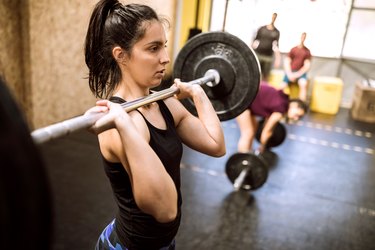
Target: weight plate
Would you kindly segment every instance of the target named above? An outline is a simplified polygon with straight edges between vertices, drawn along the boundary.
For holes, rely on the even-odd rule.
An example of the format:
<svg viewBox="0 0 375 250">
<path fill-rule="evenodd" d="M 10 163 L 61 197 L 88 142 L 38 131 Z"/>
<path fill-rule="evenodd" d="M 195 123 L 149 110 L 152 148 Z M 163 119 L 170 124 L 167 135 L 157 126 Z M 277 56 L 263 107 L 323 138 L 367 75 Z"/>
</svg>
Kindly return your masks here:
<svg viewBox="0 0 375 250">
<path fill-rule="evenodd" d="M 275 128 L 271 137 L 267 143 L 266 148 L 269 148 L 276 147 L 282 144 L 286 138 L 286 136 L 287 132 L 285 126 L 281 123 L 279 121 L 275 127 Z M 256 134 L 256 139 L 259 143 L 260 141 L 261 134 L 264 126 L 264 119 L 262 119 L 259 121 L 258 128 Z"/>
<path fill-rule="evenodd" d="M 3 230 L 1 236 L 1 243 L 2 249 L 16 249 L 45 250 L 50 249 L 52 241 L 52 205 L 48 183 L 43 160 L 37 148 L 32 141 L 28 127 L 16 103 L 13 99 L 5 84 L 5 81 L 0 77 L 0 157 L 2 161 L 2 166 L 0 176 L 0 202 L 1 206 L 0 219 Z"/>
<path fill-rule="evenodd" d="M 228 179 L 233 183 L 234 183 L 237 178 L 244 169 L 249 168 L 248 172 L 241 186 L 242 189 L 247 190 L 254 190 L 260 188 L 266 181 L 268 177 L 268 169 L 264 162 L 257 156 L 253 154 L 249 153 L 235 153 L 227 160 L 225 168 Z"/>
<path fill-rule="evenodd" d="M 181 81 L 188 82 L 203 77 L 206 71 L 210 69 L 214 69 L 218 71 L 220 75 L 220 83 L 216 86 L 211 88 L 206 85 L 202 86 L 210 100 L 220 120 L 223 121 L 232 119 L 236 117 L 249 107 L 258 92 L 260 80 L 260 68 L 258 60 L 255 54 L 251 48 L 239 38 L 227 32 L 205 32 L 197 35 L 191 38 L 180 51 L 175 61 L 173 71 L 174 78 L 180 78 Z M 191 99 L 185 99 L 181 101 L 192 114 L 197 115 L 194 103 Z"/>
</svg>

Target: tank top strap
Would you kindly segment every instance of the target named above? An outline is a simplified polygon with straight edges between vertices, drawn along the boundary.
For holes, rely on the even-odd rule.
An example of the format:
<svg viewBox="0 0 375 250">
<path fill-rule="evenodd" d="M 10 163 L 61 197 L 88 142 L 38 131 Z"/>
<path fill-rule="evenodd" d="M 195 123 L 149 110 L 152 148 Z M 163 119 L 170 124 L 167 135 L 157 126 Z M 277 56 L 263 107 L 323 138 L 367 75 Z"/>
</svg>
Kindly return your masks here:
<svg viewBox="0 0 375 250">
<path fill-rule="evenodd" d="M 172 114 L 167 106 L 163 100 L 160 100 L 156 102 L 158 103 L 158 104 L 162 114 L 163 114 L 163 116 L 169 123 L 171 125 L 175 126 L 174 119 Z"/>
<path fill-rule="evenodd" d="M 109 101 L 120 104 L 123 103 L 127 102 L 122 98 L 117 96 L 111 96 L 109 99 Z"/>
<path fill-rule="evenodd" d="M 160 110 L 164 119 L 166 119 L 169 124 L 174 126 L 175 125 L 174 121 L 173 116 L 169 109 L 163 100 L 159 100 L 157 101 Z M 122 98 L 117 96 L 111 96 L 109 99 L 109 101 L 120 104 L 127 102 Z M 146 122 L 148 122 L 148 121 L 144 115 L 137 109 L 135 110 L 143 117 Z"/>
</svg>

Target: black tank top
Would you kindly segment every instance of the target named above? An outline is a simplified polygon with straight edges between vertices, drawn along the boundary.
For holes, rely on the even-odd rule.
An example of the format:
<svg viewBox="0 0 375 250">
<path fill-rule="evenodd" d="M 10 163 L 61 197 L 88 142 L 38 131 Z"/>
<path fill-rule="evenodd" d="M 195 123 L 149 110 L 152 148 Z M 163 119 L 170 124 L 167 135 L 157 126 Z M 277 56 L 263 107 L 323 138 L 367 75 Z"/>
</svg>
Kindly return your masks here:
<svg viewBox="0 0 375 250">
<path fill-rule="evenodd" d="M 116 218 L 116 232 L 121 242 L 130 250 L 137 249 L 147 250 L 158 249 L 169 244 L 173 240 L 177 233 L 180 224 L 181 216 L 181 207 L 182 201 L 180 189 L 180 163 L 182 155 L 182 143 L 177 133 L 172 115 L 163 100 L 158 102 L 159 108 L 166 123 L 167 127 L 165 130 L 157 128 L 147 121 L 140 111 L 137 110 L 144 118 L 150 133 L 150 140 L 149 144 L 159 157 L 167 171 L 175 183 L 178 195 L 178 214 L 174 221 L 167 223 L 159 223 L 150 215 L 143 213 L 136 205 L 132 191 L 129 177 L 122 164 L 109 162 L 103 158 L 105 171 L 110 181 L 114 195 L 116 201 L 119 209 Z M 126 101 L 118 97 L 110 97 L 111 102 L 122 103 Z"/>
</svg>

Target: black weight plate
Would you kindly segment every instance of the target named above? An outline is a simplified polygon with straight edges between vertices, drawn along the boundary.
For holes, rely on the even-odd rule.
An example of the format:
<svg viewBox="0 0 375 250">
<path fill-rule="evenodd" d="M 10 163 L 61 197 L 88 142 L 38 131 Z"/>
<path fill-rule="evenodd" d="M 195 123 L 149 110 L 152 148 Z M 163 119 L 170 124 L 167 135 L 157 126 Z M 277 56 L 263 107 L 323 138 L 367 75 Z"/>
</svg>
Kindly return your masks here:
<svg viewBox="0 0 375 250">
<path fill-rule="evenodd" d="M 243 169 L 249 167 L 249 171 L 247 175 L 244 180 L 243 185 L 240 187 L 245 190 L 254 190 L 260 188 L 266 181 L 268 177 L 268 169 L 264 162 L 257 156 L 253 154 L 247 153 L 235 153 L 227 160 L 225 169 L 228 178 L 233 184 L 237 178 L 240 174 Z"/>
<path fill-rule="evenodd" d="M 43 161 L 39 152 L 33 142 L 27 125 L 18 107 L 7 88 L 4 80 L 0 77 L 0 156 L 1 160 L 0 187 L 0 219 L 3 230 L 0 234 L 1 249 L 19 249 L 44 250 L 49 249 L 52 241 L 52 208 L 49 187 Z"/>
<path fill-rule="evenodd" d="M 190 39 L 180 51 L 175 61 L 173 71 L 174 78 L 180 78 L 181 81 L 188 82 L 203 77 L 206 71 L 210 69 L 214 69 L 218 71 L 220 75 L 220 83 L 216 86 L 212 88 L 205 85 L 203 87 L 221 121 L 229 120 L 236 117 L 249 107 L 258 92 L 260 80 L 260 68 L 258 60 L 255 54 L 251 48 L 239 38 L 227 32 L 205 32 L 197 35 Z M 192 114 L 197 115 L 194 103 L 191 99 L 186 99 L 181 101 Z"/>
<path fill-rule="evenodd" d="M 285 127 L 282 123 L 278 122 L 275 128 L 271 137 L 267 143 L 266 148 L 269 148 L 276 147 L 282 144 L 286 138 L 287 132 Z M 264 126 L 264 119 L 262 119 L 259 121 L 258 128 L 256 134 L 256 139 L 259 143 L 260 141 L 261 134 Z"/>
</svg>

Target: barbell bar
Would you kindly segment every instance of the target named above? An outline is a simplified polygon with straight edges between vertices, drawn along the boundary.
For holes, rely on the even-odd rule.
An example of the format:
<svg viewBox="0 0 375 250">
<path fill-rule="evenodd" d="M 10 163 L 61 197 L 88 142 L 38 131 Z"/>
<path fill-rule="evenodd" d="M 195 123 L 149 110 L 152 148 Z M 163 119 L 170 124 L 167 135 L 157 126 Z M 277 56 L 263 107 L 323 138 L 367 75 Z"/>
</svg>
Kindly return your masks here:
<svg viewBox="0 0 375 250">
<path fill-rule="evenodd" d="M 51 140 L 56 139 L 60 137 L 68 135 L 73 132 L 78 131 L 82 129 L 86 129 L 94 125 L 96 121 L 105 115 L 107 113 L 86 113 L 86 114 L 57 123 L 35 130 L 31 134 L 33 139 L 36 144 L 41 144 Z M 133 111 L 138 108 L 151 103 L 168 98 L 179 93 L 179 89 L 173 85 L 172 87 L 159 91 L 153 93 L 145 97 L 139 98 L 132 101 L 121 104 L 122 108 L 127 112 Z M 220 81 L 220 76 L 218 72 L 213 69 L 209 69 L 203 77 L 196 79 L 187 83 L 192 84 L 197 84 L 201 85 L 205 84 L 210 87 L 216 86 Z"/>
</svg>

